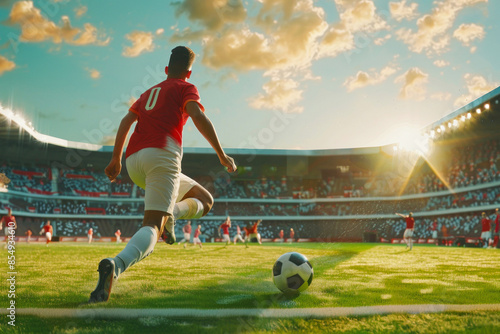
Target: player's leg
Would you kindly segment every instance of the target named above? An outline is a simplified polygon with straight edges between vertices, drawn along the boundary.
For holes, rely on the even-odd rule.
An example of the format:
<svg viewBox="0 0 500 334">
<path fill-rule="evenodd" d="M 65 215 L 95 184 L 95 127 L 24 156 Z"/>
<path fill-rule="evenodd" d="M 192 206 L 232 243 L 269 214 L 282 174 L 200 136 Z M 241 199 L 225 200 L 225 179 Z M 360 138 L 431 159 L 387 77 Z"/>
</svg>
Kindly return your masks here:
<svg viewBox="0 0 500 334">
<path fill-rule="evenodd" d="M 412 250 L 413 242 L 413 237 L 412 239 L 413 234 L 413 230 L 412 229 L 409 233 L 409 246 L 410 250 Z"/>
<path fill-rule="evenodd" d="M 409 229 L 405 229 L 405 231 L 403 235 L 403 239 L 406 244 L 406 248 L 410 247 L 409 246 L 409 243 L 407 238 L 408 232 L 409 234 Z"/>
<path fill-rule="evenodd" d="M 181 173 L 180 180 L 179 191 L 177 199 L 174 209 L 174 215 L 175 219 L 194 219 L 204 217 L 211 209 L 214 202 L 212 195 L 203 187 L 198 183 L 187 176 Z"/>
<path fill-rule="evenodd" d="M 147 148 L 135 153 L 127 159 L 127 169 L 132 180 L 139 186 L 145 186 L 145 213 L 142 227 L 138 230 L 120 253 L 116 257 L 103 259 L 99 265 L 99 279 L 96 289 L 91 294 L 89 302 L 95 302 L 108 301 L 113 281 L 128 268 L 148 256 L 154 249 L 155 245 L 164 229 L 166 233 L 167 243 L 171 244 L 175 243 L 175 234 L 174 229 L 175 221 L 172 214 L 179 185 L 180 163 L 180 154 L 174 155 L 164 150 Z"/>
<path fill-rule="evenodd" d="M 262 244 L 261 237 L 260 233 L 257 233 L 257 239 L 259 244 Z"/>
</svg>

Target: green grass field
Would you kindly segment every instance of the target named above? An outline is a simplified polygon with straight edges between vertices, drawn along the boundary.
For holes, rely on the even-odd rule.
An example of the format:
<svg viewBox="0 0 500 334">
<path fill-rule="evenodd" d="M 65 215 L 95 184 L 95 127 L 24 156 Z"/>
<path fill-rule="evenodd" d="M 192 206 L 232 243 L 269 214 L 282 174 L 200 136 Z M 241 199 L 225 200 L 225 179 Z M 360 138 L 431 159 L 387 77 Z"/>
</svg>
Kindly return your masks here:
<svg viewBox="0 0 500 334">
<path fill-rule="evenodd" d="M 486 249 L 422 246 L 417 246 L 411 251 L 406 251 L 404 246 L 372 244 L 293 244 L 251 245 L 248 249 L 241 245 L 224 247 L 220 244 L 205 244 L 204 249 L 158 244 L 152 255 L 128 270 L 115 284 L 109 302 L 95 305 L 85 305 L 97 281 L 97 264 L 102 258 L 116 255 L 125 245 L 112 244 L 53 244 L 49 246 L 18 244 L 16 252 L 16 308 L 138 308 L 142 309 L 161 308 L 231 309 L 240 308 L 311 308 L 417 304 L 500 304 L 500 250 Z M 17 316 L 15 328 L 7 327 L 5 318 L 0 325 L 0 333 L 52 333 L 136 333 L 142 330 L 149 332 L 186 333 L 205 332 L 209 333 L 332 332 L 363 333 L 367 332 L 394 333 L 460 332 L 500 333 L 500 315 L 496 312 L 471 312 L 407 315 L 401 314 L 319 319 L 270 319 L 246 317 L 234 318 L 179 319 L 152 317 L 119 320 L 40 318 L 33 316 Z M 282 253 L 297 251 L 307 256 L 314 267 L 315 277 L 310 288 L 297 297 L 284 297 L 272 284 L 271 270 L 274 262 Z M 8 305 L 7 292 L 0 294 L 0 306 Z M 8 273 L 6 255 L 0 265 L 3 273 Z"/>
</svg>

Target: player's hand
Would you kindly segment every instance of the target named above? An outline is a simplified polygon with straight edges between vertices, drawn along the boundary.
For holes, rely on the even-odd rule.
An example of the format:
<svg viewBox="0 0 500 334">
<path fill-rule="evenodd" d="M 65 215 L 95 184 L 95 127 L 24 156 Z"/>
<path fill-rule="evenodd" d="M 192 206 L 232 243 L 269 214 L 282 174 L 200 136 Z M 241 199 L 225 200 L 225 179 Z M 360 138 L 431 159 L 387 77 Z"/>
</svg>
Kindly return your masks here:
<svg viewBox="0 0 500 334">
<path fill-rule="evenodd" d="M 220 161 L 221 164 L 226 167 L 228 172 L 231 173 L 235 172 L 237 169 L 237 167 L 234 161 L 234 159 L 225 154 L 223 156 L 219 157 Z"/>
<path fill-rule="evenodd" d="M 105 169 L 105 173 L 108 177 L 111 182 L 115 181 L 117 176 L 120 174 L 122 166 L 121 161 L 121 160 L 113 158 Z"/>
</svg>

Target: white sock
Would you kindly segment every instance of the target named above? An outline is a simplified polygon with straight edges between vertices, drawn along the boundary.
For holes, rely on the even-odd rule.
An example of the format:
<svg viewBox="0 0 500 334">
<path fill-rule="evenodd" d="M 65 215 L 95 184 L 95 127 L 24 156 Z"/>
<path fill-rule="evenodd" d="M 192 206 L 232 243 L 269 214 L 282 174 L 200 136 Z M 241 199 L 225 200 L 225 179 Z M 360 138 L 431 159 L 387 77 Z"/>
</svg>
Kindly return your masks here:
<svg viewBox="0 0 500 334">
<path fill-rule="evenodd" d="M 204 209 L 203 205 L 201 201 L 195 198 L 188 198 L 184 200 L 175 204 L 174 209 L 173 215 L 176 220 L 181 219 L 192 219 L 201 218 L 203 215 Z"/>
<path fill-rule="evenodd" d="M 151 254 L 158 239 L 158 237 L 156 229 L 150 226 L 143 226 L 134 235 L 123 250 L 114 258 L 115 264 L 115 273 L 117 277 L 132 265 L 140 261 Z"/>
</svg>

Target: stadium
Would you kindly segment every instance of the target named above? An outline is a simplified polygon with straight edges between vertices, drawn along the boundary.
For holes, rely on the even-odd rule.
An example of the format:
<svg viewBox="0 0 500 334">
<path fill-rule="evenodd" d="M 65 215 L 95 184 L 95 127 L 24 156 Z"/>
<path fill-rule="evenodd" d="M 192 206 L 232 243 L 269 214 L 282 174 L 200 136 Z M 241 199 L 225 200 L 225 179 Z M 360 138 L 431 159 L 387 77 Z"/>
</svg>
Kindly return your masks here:
<svg viewBox="0 0 500 334">
<path fill-rule="evenodd" d="M 97 2 L 58 0 L 0 0 L 0 272 L 0 333 L 477 333 L 500 333 L 500 87 L 498 63 L 500 1 L 476 0 L 292 0 L 202 0 Z"/>
<path fill-rule="evenodd" d="M 495 221 L 495 210 L 500 204 L 500 138 L 498 132 L 500 121 L 500 89 L 496 89 L 424 129 L 420 137 L 412 143 L 378 147 L 332 150 L 228 150 L 240 166 L 236 174 L 227 174 L 207 149 L 185 148 L 183 160 L 183 172 L 195 179 L 213 194 L 215 201 L 212 211 L 197 222 L 203 226 L 202 242 L 220 246 L 217 228 L 229 214 L 235 225 L 245 226 L 259 219 L 264 220 L 260 231 L 264 243 L 296 248 L 307 254 L 309 244 L 331 251 L 337 247 L 364 247 L 348 245 L 398 244 L 403 243 L 404 220 L 394 216 L 395 212 L 413 212 L 416 220 L 414 241 L 438 257 L 443 247 L 453 247 L 462 252 L 464 246 L 487 252 L 483 247 L 500 247 L 498 237 L 487 246 L 481 238 L 481 213 L 485 212 Z M 18 225 L 16 237 L 20 267 L 34 247 L 39 257 L 46 239 L 38 234 L 47 220 L 51 220 L 54 230 L 53 247 L 87 250 L 87 232 L 90 227 L 94 230 L 93 250 L 115 244 L 115 231 L 120 229 L 125 243 L 141 227 L 144 207 L 144 191 L 133 184 L 125 171 L 117 183 L 110 183 L 103 172 L 113 147 L 70 142 L 40 134 L 12 111 L 2 106 L 1 113 L 2 171 L 11 182 L 3 185 L 0 195 L 3 216 L 8 206 L 13 210 Z M 234 293 L 223 306 L 249 305 L 248 296 Z M 498 299 L 498 289 L 477 302 L 478 309 Z M 494 250 L 486 267 L 496 271 L 499 258 L 498 251 Z M 451 301 L 441 294 L 439 304 L 463 304 L 462 300 L 455 295 Z M 176 225 L 177 239 L 182 238 L 182 227 L 186 222 L 181 220 Z M 56 302 L 53 297 L 46 307 L 56 308 L 69 303 Z M 431 228 L 435 220 L 437 224 L 438 238 L 433 238 Z M 26 233 L 29 229 L 34 233 L 28 246 Z M 23 301 L 28 308 L 38 308 L 34 302 Z M 287 235 L 292 227 L 296 233 L 292 241 Z M 55 257 L 50 260 L 62 264 L 65 259 Z M 279 237 L 279 230 L 287 231 L 284 240 Z M 293 299 L 284 303 L 301 305 Z M 163 308 L 162 302 L 153 302 Z"/>
</svg>

